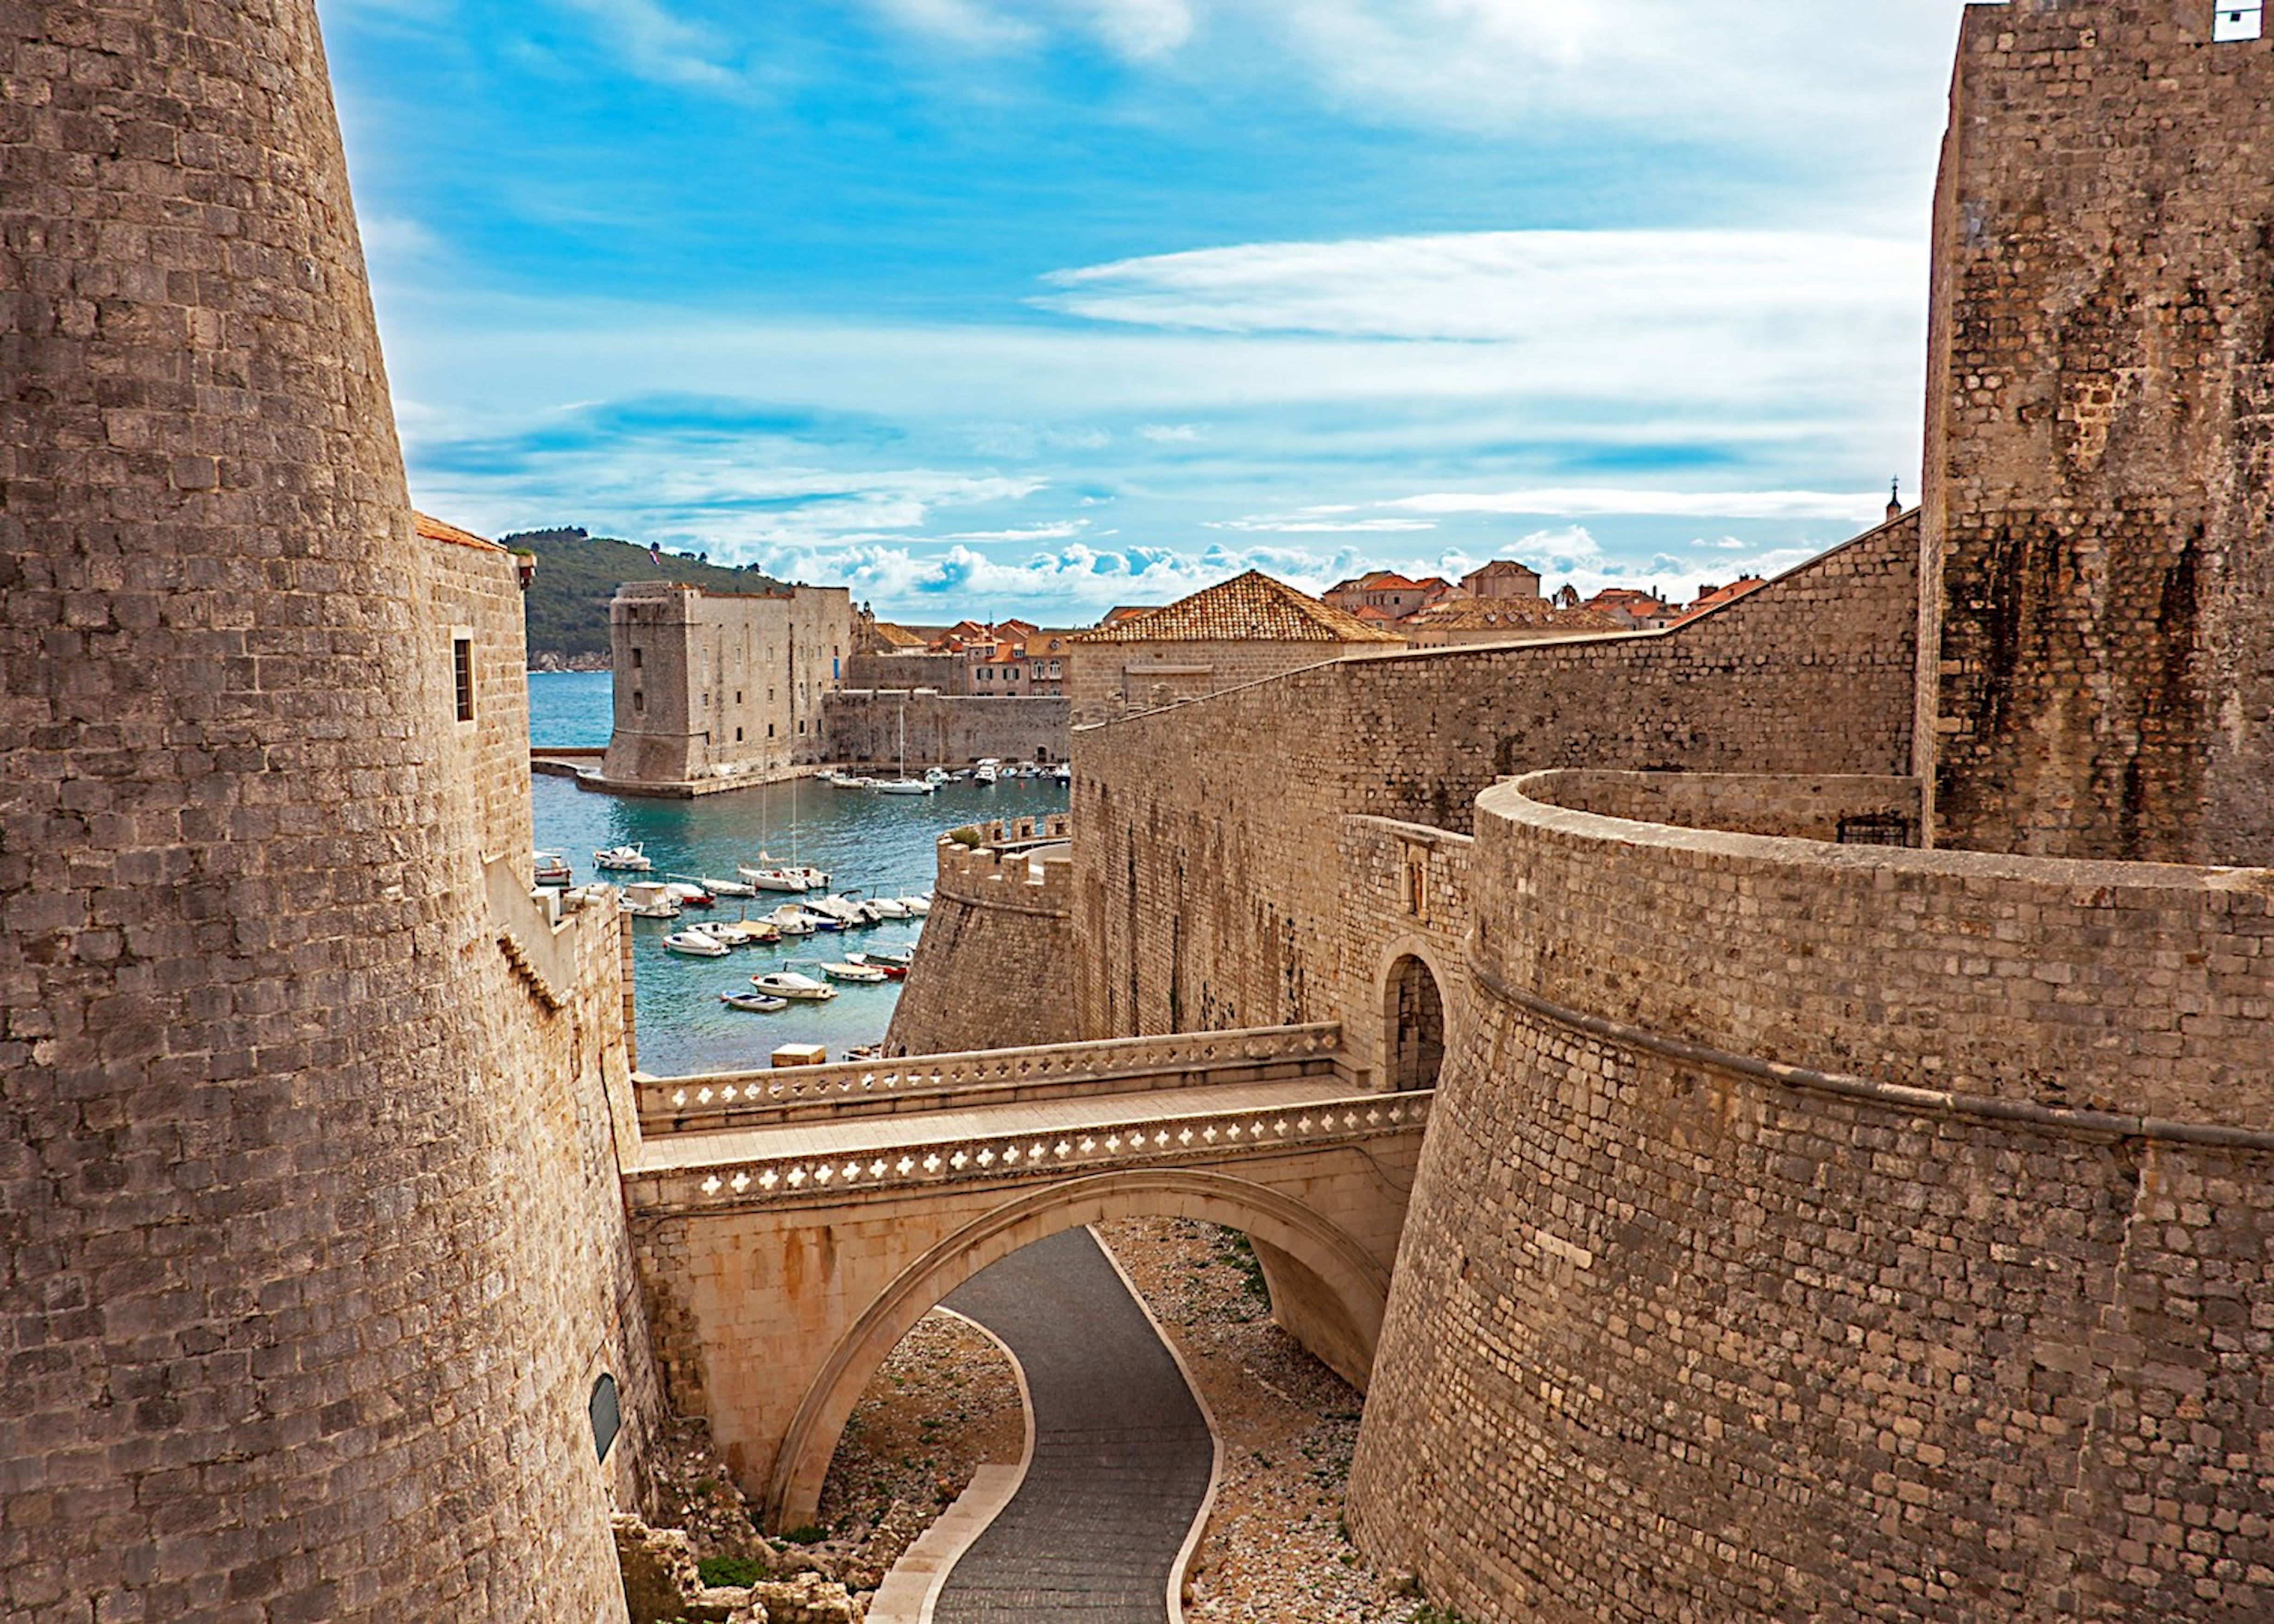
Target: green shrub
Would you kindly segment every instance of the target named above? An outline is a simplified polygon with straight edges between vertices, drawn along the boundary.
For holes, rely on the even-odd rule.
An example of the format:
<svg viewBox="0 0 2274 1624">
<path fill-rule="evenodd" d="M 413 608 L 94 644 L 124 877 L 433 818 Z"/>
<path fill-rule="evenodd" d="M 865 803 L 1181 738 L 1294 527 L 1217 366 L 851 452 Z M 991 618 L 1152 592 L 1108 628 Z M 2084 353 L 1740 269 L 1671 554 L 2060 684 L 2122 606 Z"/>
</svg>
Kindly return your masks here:
<svg viewBox="0 0 2274 1624">
<path fill-rule="evenodd" d="M 980 831 L 975 826 L 965 826 L 949 831 L 948 838 L 959 845 L 967 847 L 978 847 L 983 843 Z"/>
<path fill-rule="evenodd" d="M 762 1564 L 750 1559 L 733 1556 L 715 1556 L 701 1559 L 697 1564 L 699 1576 L 705 1586 L 718 1588 L 747 1588 L 765 1579 L 769 1570 Z"/>
<path fill-rule="evenodd" d="M 813 1545 L 825 1540 L 830 1537 L 828 1529 L 810 1524 L 807 1524 L 786 1531 L 782 1538 L 791 1543 L 800 1545 Z"/>
</svg>

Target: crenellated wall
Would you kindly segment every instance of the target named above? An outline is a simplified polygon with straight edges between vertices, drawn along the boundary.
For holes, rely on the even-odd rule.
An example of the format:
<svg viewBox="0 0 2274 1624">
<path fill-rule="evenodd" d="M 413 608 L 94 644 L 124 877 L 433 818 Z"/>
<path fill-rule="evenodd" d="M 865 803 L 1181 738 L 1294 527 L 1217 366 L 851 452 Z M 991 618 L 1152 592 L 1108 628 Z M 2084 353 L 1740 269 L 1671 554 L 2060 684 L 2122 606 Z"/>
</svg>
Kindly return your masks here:
<svg viewBox="0 0 2274 1624">
<path fill-rule="evenodd" d="M 1550 772 L 1484 795 L 1472 859 L 1474 1002 L 1449 1056 L 1404 1241 L 1351 1487 L 1351 1525 L 1376 1560 L 1417 1569 L 1432 1596 L 1480 1620 L 1773 1617 L 2105 1619 L 2263 1616 L 2274 1605 L 2265 1442 L 2274 1424 L 2265 1361 L 2274 1348 L 2274 874 L 2066 862 L 1865 847 L 1637 823 L 1549 803 L 1636 798 L 1621 776 Z"/>
<path fill-rule="evenodd" d="M 1515 648 L 1408 654 L 1326 665 L 1074 735 L 1080 1032 L 1092 1037 L 1345 1018 L 1344 873 L 1324 855 L 1340 851 L 1346 816 L 1377 817 L 1464 833 L 1475 796 L 1501 777 L 1541 766 L 1683 767 L 1698 771 L 1892 774 L 1909 768 L 1916 611 L 1917 525 L 1910 515 L 1841 546 L 1729 605 L 1671 631 Z"/>
<path fill-rule="evenodd" d="M 932 908 L 885 1039 L 886 1052 L 896 1056 L 1068 1043 L 1077 1039 L 1073 997 L 1072 874 L 1066 814 L 975 825 L 974 845 L 944 835 L 937 844 L 937 871 Z"/>
</svg>

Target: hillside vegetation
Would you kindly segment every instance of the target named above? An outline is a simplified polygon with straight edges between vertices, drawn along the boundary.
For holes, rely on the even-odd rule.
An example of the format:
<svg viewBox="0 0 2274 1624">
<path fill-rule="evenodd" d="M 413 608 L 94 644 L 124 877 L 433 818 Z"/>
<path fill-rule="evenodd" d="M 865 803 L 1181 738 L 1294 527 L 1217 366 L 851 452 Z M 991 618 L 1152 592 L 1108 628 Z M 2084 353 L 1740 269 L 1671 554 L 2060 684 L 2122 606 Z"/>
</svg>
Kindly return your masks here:
<svg viewBox="0 0 2274 1624">
<path fill-rule="evenodd" d="M 605 666 L 610 650 L 608 603 L 623 582 L 665 579 L 719 591 L 762 592 L 782 584 L 759 571 L 714 566 L 693 557 L 665 551 L 659 568 L 644 546 L 620 539 L 591 536 L 579 527 L 520 532 L 498 538 L 504 545 L 536 554 L 538 568 L 524 603 L 531 665 Z"/>
</svg>

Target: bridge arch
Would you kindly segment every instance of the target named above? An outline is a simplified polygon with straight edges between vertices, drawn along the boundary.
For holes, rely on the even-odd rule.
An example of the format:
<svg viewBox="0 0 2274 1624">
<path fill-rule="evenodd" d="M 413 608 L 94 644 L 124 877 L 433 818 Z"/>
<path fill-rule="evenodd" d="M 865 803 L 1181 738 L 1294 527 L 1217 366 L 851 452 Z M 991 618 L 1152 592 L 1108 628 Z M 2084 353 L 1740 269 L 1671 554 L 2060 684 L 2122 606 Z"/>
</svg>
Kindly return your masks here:
<svg viewBox="0 0 2274 1624">
<path fill-rule="evenodd" d="M 1345 1231 L 1299 1200 L 1247 1180 L 1201 1170 L 1166 1169 L 1099 1174 L 1021 1195 L 945 1237 L 904 1269 L 846 1331 L 809 1385 L 779 1453 L 764 1507 L 767 1526 L 777 1529 L 811 1520 L 838 1438 L 882 1361 L 922 1317 L 973 1274 L 1027 1245 L 1068 1229 L 1123 1216 L 1182 1216 L 1237 1228 L 1256 1244 L 1278 1307 L 1283 1286 L 1311 1330 L 1342 1346 L 1314 1350 L 1360 1386 L 1370 1368 L 1387 1304 L 1389 1272 Z"/>
</svg>

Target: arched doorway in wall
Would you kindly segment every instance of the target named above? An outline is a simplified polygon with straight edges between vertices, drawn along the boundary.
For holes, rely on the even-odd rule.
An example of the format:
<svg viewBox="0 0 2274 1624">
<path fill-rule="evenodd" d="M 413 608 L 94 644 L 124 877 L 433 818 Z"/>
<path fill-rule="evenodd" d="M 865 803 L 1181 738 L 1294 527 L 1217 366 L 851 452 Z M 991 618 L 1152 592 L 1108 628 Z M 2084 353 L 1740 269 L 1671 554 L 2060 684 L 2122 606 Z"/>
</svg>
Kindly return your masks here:
<svg viewBox="0 0 2274 1624">
<path fill-rule="evenodd" d="M 1445 1021 L 1442 997 L 1434 974 L 1420 958 L 1411 954 L 1399 958 L 1391 967 L 1385 991 L 1385 1053 L 1389 1079 L 1393 1091 L 1408 1092 L 1435 1087 L 1445 1051 Z"/>
</svg>

